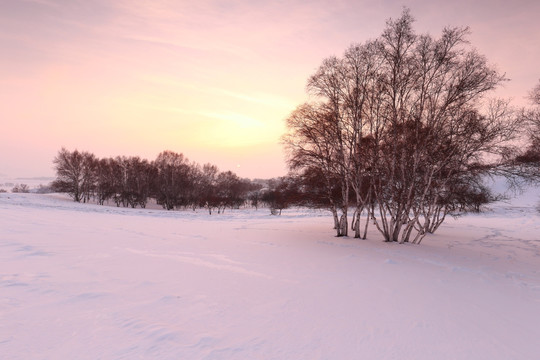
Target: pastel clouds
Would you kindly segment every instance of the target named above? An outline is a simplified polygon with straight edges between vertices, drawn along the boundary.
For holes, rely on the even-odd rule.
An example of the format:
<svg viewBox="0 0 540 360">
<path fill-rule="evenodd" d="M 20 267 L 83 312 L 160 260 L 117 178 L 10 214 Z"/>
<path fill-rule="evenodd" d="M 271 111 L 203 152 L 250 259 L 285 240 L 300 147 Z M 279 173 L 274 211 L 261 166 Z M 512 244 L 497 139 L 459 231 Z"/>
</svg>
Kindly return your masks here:
<svg viewBox="0 0 540 360">
<path fill-rule="evenodd" d="M 0 95 L 2 102 L 0 113 L 3 129 L 0 145 L 0 171 L 15 176 L 52 175 L 52 159 L 61 146 L 94 152 L 97 156 L 137 155 L 151 159 L 164 149 L 182 152 L 197 162 L 214 162 L 224 170 L 236 168 L 240 176 L 265 177 L 285 174 L 285 167 L 279 139 L 284 129 L 284 119 L 297 105 L 306 100 L 305 83 L 324 57 L 341 54 L 351 42 L 361 42 L 379 35 L 387 18 L 399 16 L 403 5 L 410 6 L 419 32 L 429 31 L 436 36 L 445 25 L 472 27 L 471 42 L 513 80 L 499 94 L 513 97 L 520 103 L 540 77 L 537 62 L 540 52 L 537 42 L 540 29 L 537 18 L 540 8 L 536 1 L 408 1 L 249 1 L 143 1 L 25 0 L 0 3 Z"/>
</svg>

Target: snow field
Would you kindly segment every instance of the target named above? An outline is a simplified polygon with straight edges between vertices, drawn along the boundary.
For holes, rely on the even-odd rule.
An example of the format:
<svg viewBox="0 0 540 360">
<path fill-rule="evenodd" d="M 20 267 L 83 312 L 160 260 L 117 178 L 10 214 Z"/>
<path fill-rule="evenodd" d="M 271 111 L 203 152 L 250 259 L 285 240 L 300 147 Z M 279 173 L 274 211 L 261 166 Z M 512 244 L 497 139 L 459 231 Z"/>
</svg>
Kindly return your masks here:
<svg viewBox="0 0 540 360">
<path fill-rule="evenodd" d="M 211 216 L 204 212 L 128 209 L 73 203 L 61 195 L 0 194 L 0 359 L 441 359 L 539 359 L 540 350 L 540 218 L 527 203 L 498 204 L 491 213 L 449 219 L 435 235 L 427 237 L 420 246 L 383 243 L 373 228 L 368 241 L 333 237 L 330 215 L 320 211 L 288 210 L 280 217 L 270 216 L 267 209 L 231 211 Z"/>
</svg>

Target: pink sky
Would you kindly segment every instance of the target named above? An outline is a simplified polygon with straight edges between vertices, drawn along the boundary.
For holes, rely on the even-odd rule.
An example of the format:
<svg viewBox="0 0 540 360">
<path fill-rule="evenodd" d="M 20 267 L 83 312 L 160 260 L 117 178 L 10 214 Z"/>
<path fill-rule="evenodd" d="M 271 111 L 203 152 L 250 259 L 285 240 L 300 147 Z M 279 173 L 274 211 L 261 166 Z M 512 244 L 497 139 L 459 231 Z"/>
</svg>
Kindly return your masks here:
<svg viewBox="0 0 540 360">
<path fill-rule="evenodd" d="M 94 0 L 0 0 L 0 118 L 2 126 L 0 144 L 0 175 L 13 177 L 53 176 L 52 160 L 61 147 L 91 151 L 99 157 L 136 155 L 152 160 L 162 150 L 181 152 L 191 160 L 201 163 L 209 162 L 246 177 L 272 177 L 286 174 L 284 156 L 279 139 L 284 130 L 284 120 L 295 107 L 306 100 L 305 82 L 326 56 L 341 54 L 352 42 L 363 42 L 380 34 L 388 17 L 399 17 L 403 6 L 408 6 L 417 20 L 416 30 L 437 36 L 444 26 L 470 26 L 472 44 L 512 80 L 496 95 L 513 98 L 516 105 L 526 105 L 524 98 L 540 79 L 540 56 L 540 1 L 425 1 L 294 1 L 240 0 L 236 1 Z"/>
</svg>

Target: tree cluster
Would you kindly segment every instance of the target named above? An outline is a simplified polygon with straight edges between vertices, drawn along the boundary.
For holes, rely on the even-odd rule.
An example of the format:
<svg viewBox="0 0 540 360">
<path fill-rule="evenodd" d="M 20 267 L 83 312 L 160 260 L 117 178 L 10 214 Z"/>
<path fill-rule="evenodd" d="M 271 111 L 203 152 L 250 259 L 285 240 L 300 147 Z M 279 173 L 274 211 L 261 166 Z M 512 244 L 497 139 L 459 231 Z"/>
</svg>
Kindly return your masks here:
<svg viewBox="0 0 540 360">
<path fill-rule="evenodd" d="M 30 191 L 30 189 L 28 185 L 26 184 L 17 184 L 12 188 L 11 192 L 14 193 L 29 193 Z"/>
<path fill-rule="evenodd" d="M 72 151 L 62 148 L 54 159 L 54 163 L 57 177 L 52 186 L 55 191 L 68 193 L 77 202 L 86 202 L 93 199 L 102 206 L 105 202 L 112 201 L 118 206 L 131 207 L 145 207 L 151 198 L 168 210 L 181 207 L 194 209 L 204 207 L 211 213 L 215 210 L 222 212 L 227 208 L 238 208 L 252 198 L 258 198 L 252 194 L 261 191 L 262 185 L 239 177 L 230 171 L 220 172 L 215 165 L 208 164 L 202 165 L 190 162 L 181 154 L 170 151 L 161 152 L 154 161 L 133 157 L 99 158 L 88 152 Z"/>
<path fill-rule="evenodd" d="M 342 57 L 328 57 L 306 83 L 313 100 L 300 106 L 287 119 L 288 131 L 283 140 L 287 150 L 289 167 L 309 184 L 318 185 L 307 192 L 313 200 L 332 211 L 338 237 L 348 235 L 348 214 L 350 205 L 354 208 L 352 225 L 355 237 L 361 237 L 360 214 L 366 214 L 366 225 L 371 221 L 387 241 L 419 243 L 426 234 L 435 231 L 448 215 L 478 207 L 494 198 L 482 184 L 482 176 L 514 155 L 516 150 L 510 145 L 515 136 L 518 123 L 506 101 L 485 101 L 485 95 L 507 80 L 467 43 L 468 28 L 445 28 L 439 38 L 415 33 L 412 26 L 414 21 L 407 9 L 400 18 L 388 21 L 385 29 L 379 38 L 349 47 Z"/>
<path fill-rule="evenodd" d="M 521 150 L 518 155 L 502 167 L 499 172 L 504 176 L 511 177 L 514 181 L 510 184 L 513 185 L 519 190 L 523 184 L 531 185 L 536 184 L 540 184 L 540 80 L 528 96 L 532 106 L 522 109 L 519 115 L 521 122 L 525 129 L 526 145 L 521 147 Z M 537 208 L 540 213 L 540 202 Z"/>
</svg>

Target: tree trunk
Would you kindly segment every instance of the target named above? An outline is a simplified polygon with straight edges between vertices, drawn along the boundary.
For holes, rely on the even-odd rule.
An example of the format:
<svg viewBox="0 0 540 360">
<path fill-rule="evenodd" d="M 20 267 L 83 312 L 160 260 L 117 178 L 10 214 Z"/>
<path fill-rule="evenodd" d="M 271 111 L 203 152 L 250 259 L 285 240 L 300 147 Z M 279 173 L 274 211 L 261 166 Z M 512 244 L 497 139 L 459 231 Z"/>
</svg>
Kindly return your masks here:
<svg viewBox="0 0 540 360">
<path fill-rule="evenodd" d="M 343 206 L 342 209 L 342 213 L 339 222 L 339 228 L 340 232 L 338 236 L 348 236 L 348 229 L 347 206 Z"/>
</svg>

